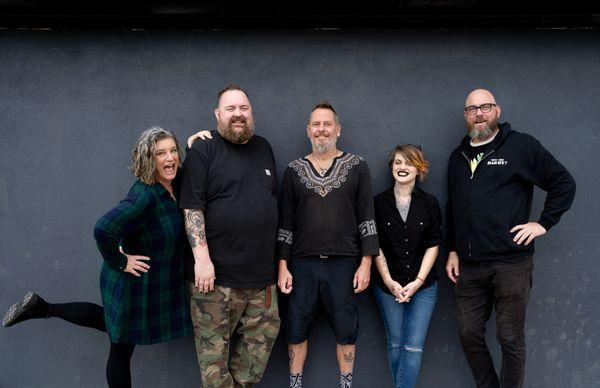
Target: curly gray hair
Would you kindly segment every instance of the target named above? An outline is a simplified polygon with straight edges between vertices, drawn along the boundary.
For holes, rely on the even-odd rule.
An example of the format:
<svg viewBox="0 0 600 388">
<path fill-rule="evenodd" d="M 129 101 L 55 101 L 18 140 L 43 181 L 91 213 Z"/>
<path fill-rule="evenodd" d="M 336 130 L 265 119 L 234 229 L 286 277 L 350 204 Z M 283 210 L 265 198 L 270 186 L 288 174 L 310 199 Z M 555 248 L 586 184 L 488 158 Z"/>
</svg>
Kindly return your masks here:
<svg viewBox="0 0 600 388">
<path fill-rule="evenodd" d="M 152 126 L 143 132 L 138 139 L 132 152 L 132 163 L 130 167 L 134 175 L 144 183 L 150 185 L 157 183 L 156 168 L 154 157 L 155 148 L 157 142 L 163 139 L 173 139 L 176 143 L 180 164 L 183 157 L 183 152 L 179 145 L 178 141 L 175 135 L 171 132 L 158 126 Z"/>
</svg>

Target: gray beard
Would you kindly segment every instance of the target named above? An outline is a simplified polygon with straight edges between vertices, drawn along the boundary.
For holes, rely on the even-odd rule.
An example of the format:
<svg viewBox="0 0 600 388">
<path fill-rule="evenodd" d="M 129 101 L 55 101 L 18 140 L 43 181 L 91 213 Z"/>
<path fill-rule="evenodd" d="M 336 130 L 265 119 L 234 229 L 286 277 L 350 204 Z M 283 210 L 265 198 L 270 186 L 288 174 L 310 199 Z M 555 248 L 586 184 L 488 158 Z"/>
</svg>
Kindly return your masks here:
<svg viewBox="0 0 600 388">
<path fill-rule="evenodd" d="M 311 140 L 312 145 L 313 149 L 313 152 L 319 154 L 323 154 L 328 152 L 335 147 L 336 143 L 336 142 L 333 141 L 322 144 L 322 143 L 317 144 Z"/>
<path fill-rule="evenodd" d="M 237 132 L 228 125 L 224 128 L 218 127 L 218 131 L 221 136 L 232 143 L 238 144 L 242 144 L 248 141 L 254 134 L 254 128 L 247 125 L 247 122 L 242 132 Z"/>
<path fill-rule="evenodd" d="M 477 130 L 474 125 L 471 130 L 469 130 L 468 134 L 471 139 L 484 139 L 490 136 L 493 132 L 493 131 L 487 124 L 483 130 Z"/>
</svg>

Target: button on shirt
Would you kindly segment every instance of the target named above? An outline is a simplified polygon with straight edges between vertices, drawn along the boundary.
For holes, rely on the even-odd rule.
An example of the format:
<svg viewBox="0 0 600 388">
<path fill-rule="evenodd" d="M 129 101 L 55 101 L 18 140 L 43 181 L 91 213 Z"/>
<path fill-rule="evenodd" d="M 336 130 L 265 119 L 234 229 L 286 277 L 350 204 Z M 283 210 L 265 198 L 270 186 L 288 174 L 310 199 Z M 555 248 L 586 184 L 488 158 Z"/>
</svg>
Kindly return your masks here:
<svg viewBox="0 0 600 388">
<path fill-rule="evenodd" d="M 376 221 L 378 230 L 381 249 L 385 255 L 388 267 L 392 278 L 403 286 L 416 279 L 426 250 L 440 244 L 442 240 L 441 225 L 441 213 L 437 198 L 416 187 L 412 195 L 410 206 L 406 221 L 402 219 L 397 209 L 393 187 L 387 190 L 376 196 L 374 200 Z M 429 287 L 438 277 L 434 266 L 433 267 L 426 279 L 422 288 Z M 374 265 L 374 279 L 377 285 L 384 291 L 390 293 Z"/>
</svg>

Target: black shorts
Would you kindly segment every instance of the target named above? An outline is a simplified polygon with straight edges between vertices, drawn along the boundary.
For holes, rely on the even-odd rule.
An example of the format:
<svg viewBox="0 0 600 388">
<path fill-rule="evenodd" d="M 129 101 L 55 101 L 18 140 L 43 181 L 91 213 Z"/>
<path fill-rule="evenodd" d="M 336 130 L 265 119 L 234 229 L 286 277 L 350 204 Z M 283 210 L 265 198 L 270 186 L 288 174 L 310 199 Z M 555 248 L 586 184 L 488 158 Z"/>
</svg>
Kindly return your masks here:
<svg viewBox="0 0 600 388">
<path fill-rule="evenodd" d="M 298 344 L 306 341 L 317 314 L 320 301 L 328 314 L 329 324 L 333 330 L 336 343 L 342 345 L 355 344 L 358 332 L 358 318 L 356 297 L 353 286 L 353 281 L 355 270 L 355 259 L 351 257 L 334 257 L 324 258 L 316 256 L 310 257 L 295 258 L 289 261 L 288 265 L 293 278 L 293 288 L 289 298 L 286 331 L 288 343 L 293 344 Z"/>
</svg>

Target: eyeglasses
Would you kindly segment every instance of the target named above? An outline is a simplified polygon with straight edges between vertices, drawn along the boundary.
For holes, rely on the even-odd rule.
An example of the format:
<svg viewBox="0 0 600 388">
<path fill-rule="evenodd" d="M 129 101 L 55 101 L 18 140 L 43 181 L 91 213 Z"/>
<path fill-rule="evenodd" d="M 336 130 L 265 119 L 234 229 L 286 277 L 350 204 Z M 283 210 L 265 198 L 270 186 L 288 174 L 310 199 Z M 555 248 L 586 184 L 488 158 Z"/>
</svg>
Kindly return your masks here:
<svg viewBox="0 0 600 388">
<path fill-rule="evenodd" d="M 491 103 L 484 103 L 486 104 L 466 106 L 465 111 L 465 112 L 470 115 L 474 115 L 476 114 L 478 109 L 483 113 L 488 113 L 493 109 L 491 108 L 497 106 L 497 104 Z"/>
</svg>

